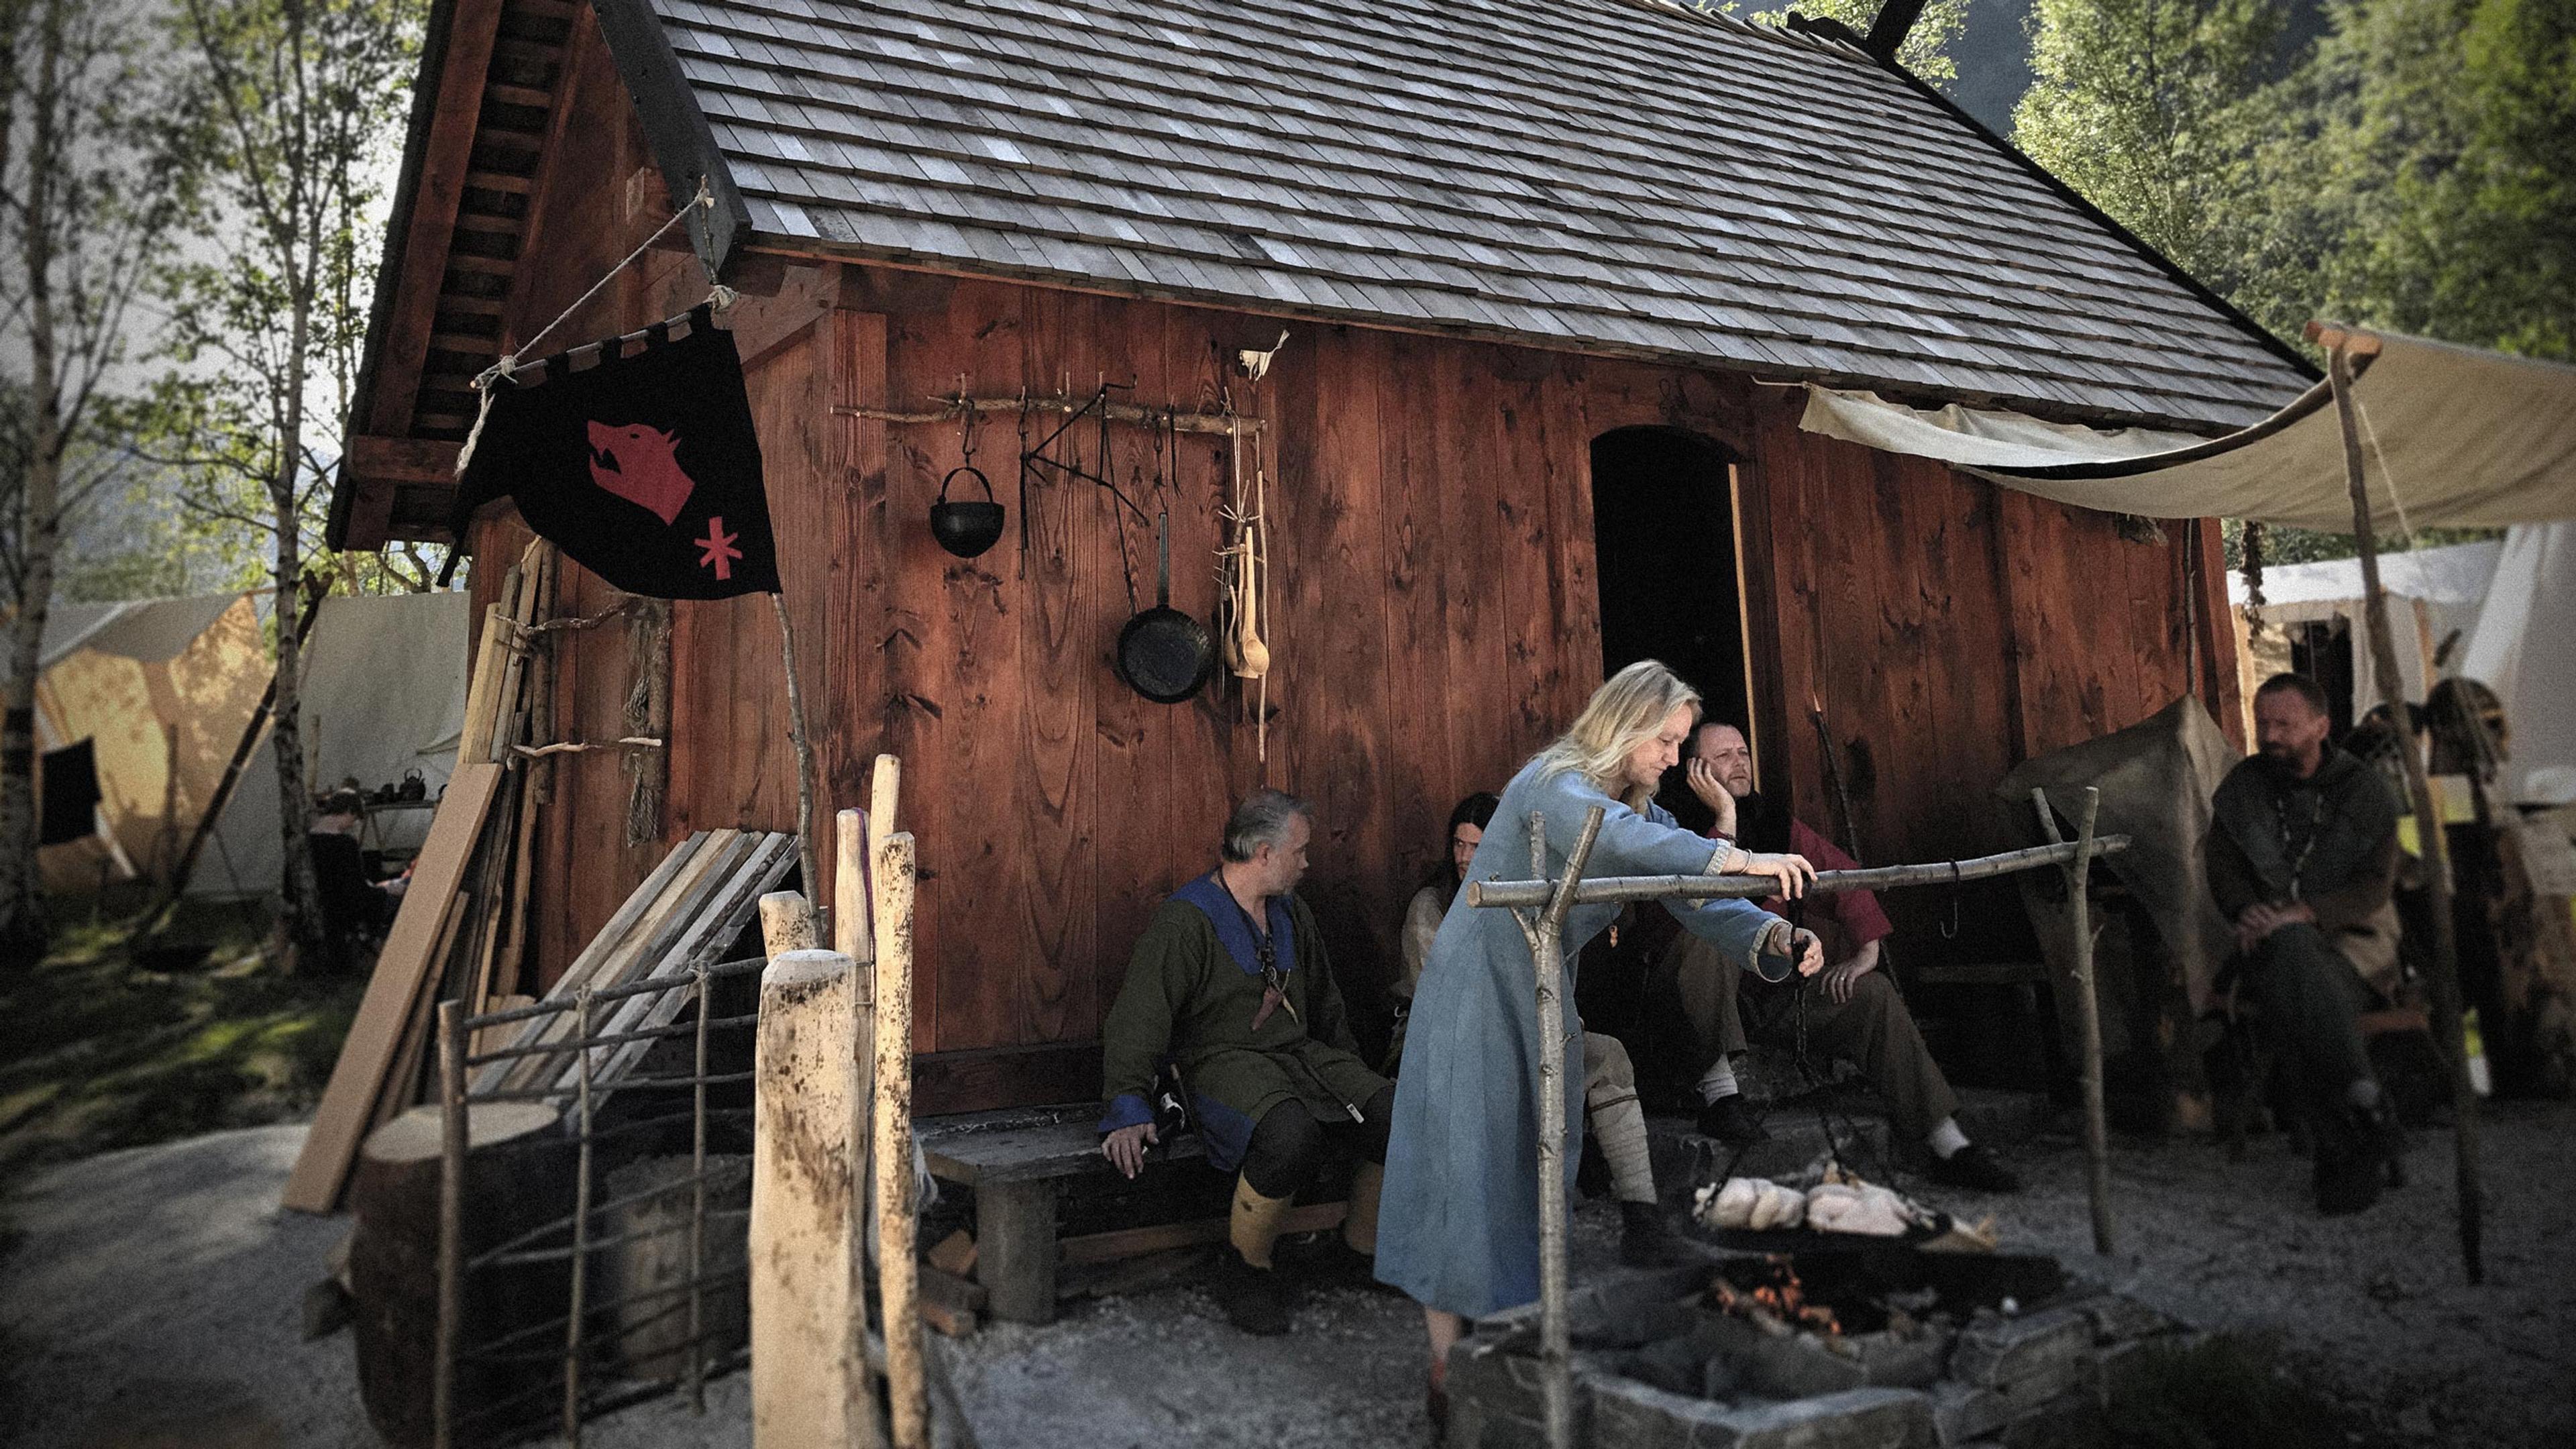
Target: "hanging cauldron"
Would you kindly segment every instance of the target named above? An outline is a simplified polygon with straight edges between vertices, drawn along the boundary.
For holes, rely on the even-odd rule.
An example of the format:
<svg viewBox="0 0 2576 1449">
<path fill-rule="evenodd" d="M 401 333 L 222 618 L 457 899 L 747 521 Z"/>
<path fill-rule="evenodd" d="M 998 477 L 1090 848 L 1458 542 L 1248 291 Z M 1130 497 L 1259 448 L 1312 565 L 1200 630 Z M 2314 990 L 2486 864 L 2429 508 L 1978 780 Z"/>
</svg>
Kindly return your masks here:
<svg viewBox="0 0 2576 1449">
<path fill-rule="evenodd" d="M 939 498 L 930 508 L 930 528 L 938 544 L 957 557 L 971 559 L 988 550 L 1002 536 L 1006 509 L 995 499 L 988 477 L 971 465 L 953 469 L 943 480 Z M 949 487 L 959 475 L 966 475 L 987 494 L 984 501 L 948 501 Z"/>
</svg>

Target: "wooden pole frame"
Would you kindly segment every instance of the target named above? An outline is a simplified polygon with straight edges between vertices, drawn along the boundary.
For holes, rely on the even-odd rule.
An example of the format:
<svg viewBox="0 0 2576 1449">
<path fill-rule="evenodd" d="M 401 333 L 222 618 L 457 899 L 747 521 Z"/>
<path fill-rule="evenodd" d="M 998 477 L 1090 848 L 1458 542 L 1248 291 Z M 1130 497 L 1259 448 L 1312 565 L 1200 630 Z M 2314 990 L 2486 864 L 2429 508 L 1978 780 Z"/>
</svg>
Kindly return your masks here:
<svg viewBox="0 0 2576 1449">
<path fill-rule="evenodd" d="M 2401 754 L 2426 874 L 2432 924 L 2431 978 L 2436 1033 L 2450 1062 L 2455 1131 L 2455 1182 L 2458 1232 L 2465 1276 L 2471 1284 L 2483 1283 L 2482 1196 L 2478 1176 L 2477 1098 L 2468 1074 L 2453 911 L 2454 886 L 2442 816 L 2433 797 L 2425 760 L 2410 738 Z M 2382 578 L 2351 389 L 2353 358 L 2376 355 L 2379 339 L 2332 324 L 2311 322 L 2306 335 L 2328 350 L 2328 379 L 2337 412 L 2374 664 L 2382 698 L 2392 720 L 2405 721 L 2407 713 Z"/>
<path fill-rule="evenodd" d="M 1953 884 L 1996 877 L 2046 865 L 2064 865 L 2072 861 L 2078 846 L 2071 842 L 2029 848 L 1957 861 L 1819 872 L 1808 887 L 1811 892 L 1878 890 L 1909 886 Z M 1574 904 L 1664 900 L 1761 899 L 1777 894 L 1777 884 L 1767 875 L 1599 877 L 1574 886 Z M 1550 904 L 1560 882 L 1537 880 L 1520 882 L 1472 882 L 1465 888 L 1470 907 L 1535 907 Z M 2126 834 L 2097 837 L 2091 853 L 2097 858 L 2128 849 L 2132 839 Z"/>
<path fill-rule="evenodd" d="M 2077 999 L 2081 1042 L 2081 1087 L 2084 1106 L 2088 1196 L 2095 1252 L 2106 1256 L 2114 1252 L 2110 1209 L 2103 1049 L 2098 997 L 2095 983 L 2093 937 L 2089 896 L 2089 870 L 2098 851 L 2095 828 L 2100 800 L 2099 787 L 2086 786 L 2072 859 L 2062 868 L 2068 892 L 2073 941 L 2072 982 Z M 2064 841 L 2044 791 L 2034 787 L 2032 797 L 2042 830 L 2053 846 Z"/>
<path fill-rule="evenodd" d="M 1567 1208 L 1562 1166 L 1567 1121 L 1563 1093 L 1567 1061 L 1559 954 L 1565 920 L 1575 904 L 1661 899 L 1760 898 L 1777 888 L 1769 877 L 1671 876 L 1581 878 L 1603 822 L 1604 810 L 1592 808 L 1558 878 L 1547 880 L 1545 817 L 1533 811 L 1529 823 L 1533 881 L 1470 883 L 1467 903 L 1474 908 L 1509 908 L 1532 952 L 1539 1020 L 1538 1112 L 1541 1389 L 1549 1449 L 1572 1449 L 1572 1376 L 1568 1313 Z M 1827 890 L 1949 883 L 2049 865 L 2088 867 L 2091 859 L 2128 847 L 2128 836 L 2094 837 L 2094 809 L 2087 803 L 2079 840 L 1958 862 L 1819 873 L 1810 889 Z M 2107 1231 L 2107 1210 L 2096 1204 L 2097 1243 Z"/>
<path fill-rule="evenodd" d="M 1538 1094 L 1538 1200 L 1540 1239 L 1541 1387 L 1549 1449 L 1572 1449 L 1572 1389 L 1569 1317 L 1568 1209 L 1563 1160 L 1568 1123 L 1563 1091 L 1568 1068 L 1564 1024 L 1565 1005 L 1559 988 L 1563 967 L 1560 948 L 1563 927 L 1605 815 L 1602 807 L 1592 807 L 1544 909 L 1514 909 L 1513 914 L 1533 955 L 1539 1035 Z M 1547 871 L 1544 813 L 1533 811 L 1529 822 L 1532 871 L 1543 880 Z"/>
</svg>

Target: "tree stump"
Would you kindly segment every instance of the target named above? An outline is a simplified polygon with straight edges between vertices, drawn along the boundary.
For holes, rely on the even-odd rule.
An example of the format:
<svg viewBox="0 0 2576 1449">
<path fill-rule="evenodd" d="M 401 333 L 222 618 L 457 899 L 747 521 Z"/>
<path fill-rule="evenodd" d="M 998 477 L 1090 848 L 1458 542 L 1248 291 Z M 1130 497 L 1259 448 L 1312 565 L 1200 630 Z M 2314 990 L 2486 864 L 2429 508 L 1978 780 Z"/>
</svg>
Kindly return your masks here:
<svg viewBox="0 0 2576 1449">
<path fill-rule="evenodd" d="M 441 1112 L 435 1105 L 412 1108 L 369 1135 L 359 1155 L 348 1196 L 356 1219 L 349 1262 L 359 1385 L 371 1423 L 392 1449 L 431 1445 L 438 1303 Z M 568 1307 L 568 1261 L 556 1260 L 488 1266 L 465 1274 L 454 1403 L 457 1445 L 500 1443 L 554 1422 L 559 1413 L 562 1337 L 559 1329 L 498 1339 L 560 1319 Z M 575 1161 L 553 1108 L 533 1103 L 485 1103 L 468 1108 L 462 1247 L 465 1260 L 572 1213 Z M 568 1241 L 568 1223 L 526 1246 L 561 1247 Z"/>
</svg>

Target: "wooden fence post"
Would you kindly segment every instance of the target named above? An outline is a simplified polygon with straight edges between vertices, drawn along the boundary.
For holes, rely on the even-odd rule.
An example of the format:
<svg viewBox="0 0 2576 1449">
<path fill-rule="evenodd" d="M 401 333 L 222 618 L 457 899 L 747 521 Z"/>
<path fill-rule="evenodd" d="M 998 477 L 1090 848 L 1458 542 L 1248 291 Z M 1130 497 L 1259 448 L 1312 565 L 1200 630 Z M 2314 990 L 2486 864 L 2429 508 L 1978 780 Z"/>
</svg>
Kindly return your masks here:
<svg viewBox="0 0 2576 1449">
<path fill-rule="evenodd" d="M 773 958 L 763 972 L 756 1060 L 755 1132 L 749 1233 L 753 1442 L 760 1449 L 833 1449 L 871 1441 L 860 1407 L 870 1402 L 864 1356 L 853 1352 L 853 1324 L 865 1310 L 857 1294 L 861 1242 L 850 1226 L 861 1183 L 853 1174 L 857 1047 L 847 1006 L 853 964 L 839 952 L 797 949 Z"/>
<path fill-rule="evenodd" d="M 880 1283 L 886 1349 L 890 1440 L 896 1449 L 929 1449 L 929 1427 L 916 1254 L 915 1185 L 911 1150 L 912 946 L 914 899 L 914 840 L 907 832 L 888 835 L 875 857 L 877 1018 L 873 1137 L 878 1147 L 874 1161 Z"/>
</svg>

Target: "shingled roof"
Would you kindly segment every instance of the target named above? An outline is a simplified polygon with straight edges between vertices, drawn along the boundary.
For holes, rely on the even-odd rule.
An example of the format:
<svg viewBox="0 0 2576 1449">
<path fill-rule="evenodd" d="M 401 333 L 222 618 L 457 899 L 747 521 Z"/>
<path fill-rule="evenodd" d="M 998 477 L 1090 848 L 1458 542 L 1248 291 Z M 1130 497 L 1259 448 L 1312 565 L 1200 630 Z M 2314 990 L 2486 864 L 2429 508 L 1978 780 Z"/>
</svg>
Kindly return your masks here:
<svg viewBox="0 0 2576 1449">
<path fill-rule="evenodd" d="M 757 243 L 1265 311 L 1715 364 L 1759 374 L 2010 406 L 2054 416 L 2213 430 L 2252 422 L 2299 392 L 2311 375 L 2292 353 L 1917 83 L 1846 43 L 1634 0 L 1330 0 L 1258 8 L 1230 0 L 1051 0 L 1047 5 L 954 0 L 643 0 L 660 19 L 661 42 L 641 45 L 612 17 L 610 37 L 650 119 L 654 70 L 699 112 L 683 128 L 717 151 Z"/>
</svg>

